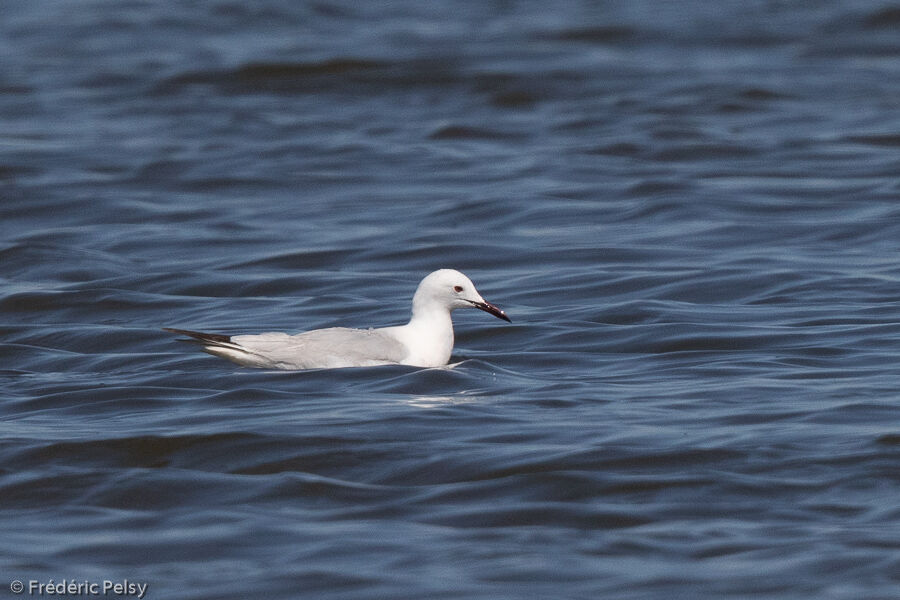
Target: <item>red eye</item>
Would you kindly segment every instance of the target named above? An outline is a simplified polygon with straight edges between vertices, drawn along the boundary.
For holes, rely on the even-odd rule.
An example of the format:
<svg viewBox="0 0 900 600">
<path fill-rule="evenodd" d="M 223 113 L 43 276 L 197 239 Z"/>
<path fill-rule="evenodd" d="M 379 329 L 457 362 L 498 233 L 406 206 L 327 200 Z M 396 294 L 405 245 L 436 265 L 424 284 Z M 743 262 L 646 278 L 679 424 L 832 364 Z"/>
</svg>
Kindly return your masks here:
<svg viewBox="0 0 900 600">
<path fill-rule="evenodd" d="M 453 288 L 455 292 L 459 293 L 463 291 L 463 287 L 458 285 L 457 285 Z"/>
</svg>

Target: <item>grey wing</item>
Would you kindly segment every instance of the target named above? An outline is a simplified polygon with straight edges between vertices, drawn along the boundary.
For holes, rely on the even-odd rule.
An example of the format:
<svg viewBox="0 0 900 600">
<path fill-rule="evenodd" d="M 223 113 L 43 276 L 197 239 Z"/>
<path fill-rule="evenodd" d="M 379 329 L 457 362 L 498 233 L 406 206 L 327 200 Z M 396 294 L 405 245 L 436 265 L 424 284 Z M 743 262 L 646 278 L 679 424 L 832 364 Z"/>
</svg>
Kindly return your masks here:
<svg viewBox="0 0 900 600">
<path fill-rule="evenodd" d="M 253 353 L 266 359 L 279 368 L 297 369 L 369 366 L 402 362 L 407 353 L 406 347 L 393 336 L 378 329 L 365 330 L 345 328 L 329 328 L 292 335 L 280 333 L 235 336 L 230 340 Z"/>
</svg>

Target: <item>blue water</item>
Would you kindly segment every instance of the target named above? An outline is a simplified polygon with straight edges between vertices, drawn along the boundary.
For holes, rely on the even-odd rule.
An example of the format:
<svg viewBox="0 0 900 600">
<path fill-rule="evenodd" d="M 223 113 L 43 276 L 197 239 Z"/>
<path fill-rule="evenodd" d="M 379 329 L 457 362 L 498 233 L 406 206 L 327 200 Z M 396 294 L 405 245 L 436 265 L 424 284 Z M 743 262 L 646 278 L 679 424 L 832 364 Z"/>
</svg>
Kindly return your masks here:
<svg viewBox="0 0 900 600">
<path fill-rule="evenodd" d="M 0 25 L 0 455 L 0 587 L 37 582 L 126 580 L 148 584 L 147 598 L 496 599 L 895 599 L 900 580 L 900 5 L 888 1 L 598 2 L 147 2 L 38 0 L 4 3 Z M 159 328 L 168 326 L 227 333 L 401 324 L 420 277 L 441 266 L 461 269 L 514 320 L 510 325 L 477 311 L 458 311 L 453 370 L 394 367 L 287 372 L 246 369 L 196 351 Z"/>
</svg>

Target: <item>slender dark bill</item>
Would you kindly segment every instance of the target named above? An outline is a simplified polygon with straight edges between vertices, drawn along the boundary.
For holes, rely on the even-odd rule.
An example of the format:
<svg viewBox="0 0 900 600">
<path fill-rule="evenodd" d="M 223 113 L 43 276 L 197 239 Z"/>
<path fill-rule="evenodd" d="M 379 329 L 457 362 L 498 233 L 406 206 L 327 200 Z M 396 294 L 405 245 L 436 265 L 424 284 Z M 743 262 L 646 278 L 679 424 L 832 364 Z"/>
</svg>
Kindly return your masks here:
<svg viewBox="0 0 900 600">
<path fill-rule="evenodd" d="M 504 320 L 511 323 L 511 319 L 507 316 L 505 312 L 498 307 L 486 301 L 484 302 L 478 302 L 470 301 L 472 305 L 496 317 Z"/>
</svg>

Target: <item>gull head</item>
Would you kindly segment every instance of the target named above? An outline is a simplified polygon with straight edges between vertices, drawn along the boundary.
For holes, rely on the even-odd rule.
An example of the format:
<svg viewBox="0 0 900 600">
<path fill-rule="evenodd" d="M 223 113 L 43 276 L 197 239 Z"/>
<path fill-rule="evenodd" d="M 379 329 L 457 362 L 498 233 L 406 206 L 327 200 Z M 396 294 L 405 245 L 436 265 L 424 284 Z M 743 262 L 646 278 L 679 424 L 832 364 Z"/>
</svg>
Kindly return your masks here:
<svg viewBox="0 0 900 600">
<path fill-rule="evenodd" d="M 449 311 L 459 308 L 478 308 L 501 319 L 511 322 L 505 312 L 482 297 L 468 277 L 461 272 L 451 269 L 440 269 L 429 274 L 422 280 L 417 289 L 413 299 L 414 313 L 417 307 L 442 307 Z"/>
</svg>

